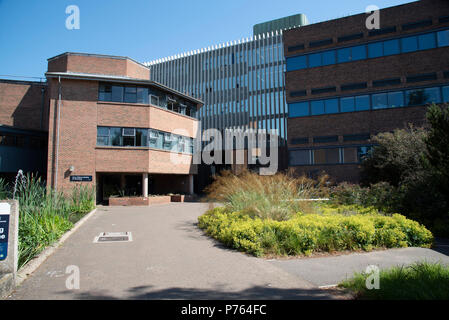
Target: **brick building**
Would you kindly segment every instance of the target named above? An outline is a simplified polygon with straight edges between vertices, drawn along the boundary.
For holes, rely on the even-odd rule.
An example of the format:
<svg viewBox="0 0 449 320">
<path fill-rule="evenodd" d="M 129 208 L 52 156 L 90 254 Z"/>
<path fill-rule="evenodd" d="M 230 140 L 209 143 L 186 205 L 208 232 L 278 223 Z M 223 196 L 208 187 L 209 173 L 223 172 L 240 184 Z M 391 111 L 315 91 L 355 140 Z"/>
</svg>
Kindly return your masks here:
<svg viewBox="0 0 449 320">
<path fill-rule="evenodd" d="M 427 105 L 433 102 L 440 103 L 449 101 L 449 1 L 437 0 L 423 0 L 380 10 L 380 29 L 368 30 L 366 26 L 366 13 L 304 26 L 284 32 L 284 50 L 286 57 L 286 97 L 289 109 L 289 115 L 287 125 L 288 131 L 289 166 L 301 173 L 315 175 L 325 171 L 337 180 L 358 181 L 361 161 L 373 145 L 369 138 L 378 133 L 405 127 L 410 123 L 419 126 L 424 124 Z"/>
<path fill-rule="evenodd" d="M 97 200 L 100 201 L 112 195 L 140 195 L 146 198 L 148 194 L 185 193 L 193 193 L 193 177 L 197 172 L 197 167 L 192 162 L 193 142 L 197 129 L 196 112 L 202 102 L 149 80 L 149 69 L 139 63 L 125 57 L 70 53 L 64 54 L 48 59 L 48 71 L 46 75 L 48 82 L 49 116 L 48 165 L 47 183 L 57 189 L 68 189 L 78 181 L 97 186 Z M 183 158 L 181 163 L 174 163 L 171 157 L 175 155 Z"/>
</svg>

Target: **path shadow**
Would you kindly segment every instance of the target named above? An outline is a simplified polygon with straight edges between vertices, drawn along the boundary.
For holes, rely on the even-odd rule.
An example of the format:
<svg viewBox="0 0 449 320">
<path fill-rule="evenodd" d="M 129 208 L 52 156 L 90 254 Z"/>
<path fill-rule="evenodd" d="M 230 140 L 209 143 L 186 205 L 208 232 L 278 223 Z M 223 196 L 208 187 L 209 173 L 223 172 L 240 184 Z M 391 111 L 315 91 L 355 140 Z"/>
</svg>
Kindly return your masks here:
<svg viewBox="0 0 449 320">
<path fill-rule="evenodd" d="M 449 256 L 449 239 L 443 238 L 436 238 L 434 247 L 431 249 L 442 254 Z"/>
</svg>

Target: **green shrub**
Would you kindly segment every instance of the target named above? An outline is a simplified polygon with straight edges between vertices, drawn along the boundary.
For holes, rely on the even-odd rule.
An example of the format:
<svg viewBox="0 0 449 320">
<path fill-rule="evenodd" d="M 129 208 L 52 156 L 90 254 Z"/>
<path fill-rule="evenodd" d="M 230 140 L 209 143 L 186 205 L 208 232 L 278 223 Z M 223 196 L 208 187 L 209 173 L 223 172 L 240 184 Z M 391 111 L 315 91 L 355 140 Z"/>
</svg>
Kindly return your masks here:
<svg viewBox="0 0 449 320">
<path fill-rule="evenodd" d="M 394 214 L 390 217 L 379 214 L 371 209 L 367 209 L 362 214 L 344 215 L 337 213 L 305 214 L 298 214 L 286 221 L 276 221 L 269 219 L 252 218 L 241 212 L 229 212 L 224 208 L 216 208 L 199 217 L 199 228 L 204 229 L 206 233 L 230 247 L 258 256 L 266 254 L 289 255 L 308 255 L 314 252 L 322 251 L 327 252 L 347 250 L 369 250 L 382 247 L 401 247 L 414 246 L 429 247 L 433 241 L 433 236 L 427 229 L 418 223 L 398 214 Z"/>
<path fill-rule="evenodd" d="M 346 288 L 351 290 L 357 298 L 364 299 L 403 300 L 449 300 L 449 267 L 439 264 L 435 264 L 420 262 L 407 267 L 396 267 L 386 270 L 379 271 L 379 289 L 374 289 L 368 290 L 366 287 L 366 280 L 369 275 L 362 273 L 356 273 L 353 278 L 342 282 L 339 286 Z"/>
</svg>

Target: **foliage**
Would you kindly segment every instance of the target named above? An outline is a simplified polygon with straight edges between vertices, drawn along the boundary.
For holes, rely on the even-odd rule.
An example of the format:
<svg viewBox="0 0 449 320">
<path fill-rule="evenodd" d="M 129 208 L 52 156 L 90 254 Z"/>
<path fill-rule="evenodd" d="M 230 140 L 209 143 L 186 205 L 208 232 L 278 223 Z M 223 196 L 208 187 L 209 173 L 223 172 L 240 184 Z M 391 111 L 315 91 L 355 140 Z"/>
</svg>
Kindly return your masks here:
<svg viewBox="0 0 449 320">
<path fill-rule="evenodd" d="M 211 236 L 228 246 L 258 256 L 266 254 L 287 255 L 308 255 L 314 252 L 324 251 L 328 252 L 346 250 L 368 250 L 381 247 L 399 247 L 416 246 L 429 247 L 433 241 L 433 236 L 427 229 L 418 223 L 398 214 L 394 214 L 390 217 L 379 214 L 368 208 L 365 212 L 348 215 L 341 214 L 337 211 L 314 214 L 308 214 L 298 213 L 288 220 L 284 221 L 277 221 L 270 219 L 253 218 L 241 211 L 231 212 L 222 207 L 211 210 L 199 217 L 199 227 Z M 356 206 L 350 209 L 355 210 Z"/>
<path fill-rule="evenodd" d="M 69 230 L 78 219 L 84 214 L 92 210 L 95 206 L 95 198 L 94 188 L 89 188 L 85 186 L 78 186 L 73 189 L 71 194 L 66 196 L 64 193 L 47 189 L 42 181 L 28 174 L 23 180 L 19 180 L 16 186 L 15 198 L 19 201 L 19 268 L 41 252 L 44 248 L 58 240 L 65 232 Z"/>
<path fill-rule="evenodd" d="M 214 201 L 218 201 L 224 203 L 227 209 L 231 211 L 242 211 L 252 217 L 267 218 L 280 221 L 288 219 L 298 211 L 304 212 L 310 210 L 310 202 L 301 200 L 312 198 L 327 196 L 327 176 L 323 176 L 317 181 L 305 177 L 295 178 L 292 173 L 279 173 L 269 176 L 262 176 L 252 172 L 246 171 L 239 175 L 235 175 L 228 171 L 223 171 L 206 190 L 209 200 Z"/>
<path fill-rule="evenodd" d="M 340 286 L 351 290 L 360 299 L 404 300 L 445 300 L 449 299 L 449 267 L 434 263 L 419 262 L 406 267 L 400 266 L 385 270 L 380 271 L 379 276 L 379 289 L 368 290 L 366 287 L 366 280 L 369 275 L 362 273 L 356 273 L 353 278 L 342 282 Z"/>
</svg>

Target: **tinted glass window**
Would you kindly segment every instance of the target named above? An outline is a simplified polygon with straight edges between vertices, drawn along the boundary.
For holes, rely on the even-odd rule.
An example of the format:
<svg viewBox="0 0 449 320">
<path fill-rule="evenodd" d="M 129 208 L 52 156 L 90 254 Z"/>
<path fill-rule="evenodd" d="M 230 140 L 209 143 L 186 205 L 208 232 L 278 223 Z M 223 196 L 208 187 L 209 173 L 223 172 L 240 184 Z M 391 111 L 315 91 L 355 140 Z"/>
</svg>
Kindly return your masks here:
<svg viewBox="0 0 449 320">
<path fill-rule="evenodd" d="M 316 67 L 321 66 L 321 53 L 317 53 L 315 54 L 311 54 L 308 56 L 309 60 L 309 67 Z"/>
<path fill-rule="evenodd" d="M 341 98 L 340 100 L 340 104 L 341 112 L 350 112 L 355 110 L 355 101 L 354 97 L 348 97 L 346 98 Z"/>
<path fill-rule="evenodd" d="M 112 89 L 111 85 L 110 85 L 103 84 L 99 86 L 99 101 L 111 101 L 112 97 Z"/>
<path fill-rule="evenodd" d="M 338 63 L 342 63 L 347 62 L 351 60 L 351 48 L 345 48 L 337 50 L 337 55 Z"/>
<path fill-rule="evenodd" d="M 401 39 L 402 45 L 402 52 L 412 52 L 417 50 L 418 48 L 417 37 L 413 36 L 411 37 L 403 38 Z"/>
<path fill-rule="evenodd" d="M 148 88 L 137 88 L 137 103 L 148 104 L 149 102 L 149 92 Z"/>
<path fill-rule="evenodd" d="M 399 40 L 397 39 L 393 39 L 395 40 L 384 41 L 384 55 L 391 55 L 398 54 L 400 53 Z"/>
<path fill-rule="evenodd" d="M 326 100 L 325 101 L 325 112 L 329 114 L 330 113 L 338 113 L 338 99 L 328 99 Z"/>
<path fill-rule="evenodd" d="M 441 47 L 445 46 L 449 46 L 449 30 L 444 30 L 446 31 L 441 31 L 437 33 L 438 42 L 438 46 Z"/>
<path fill-rule="evenodd" d="M 121 146 L 122 144 L 122 139 L 121 128 L 110 128 L 110 134 L 111 140 L 110 144 L 114 146 Z"/>
<path fill-rule="evenodd" d="M 297 56 L 299 57 L 295 57 L 287 58 L 286 67 L 287 71 L 297 70 L 307 68 L 307 61 L 306 56 Z"/>
<path fill-rule="evenodd" d="M 355 147 L 351 147 L 347 148 L 344 148 L 343 151 L 343 159 L 344 163 L 357 163 L 358 161 L 358 157 L 357 148 Z"/>
<path fill-rule="evenodd" d="M 291 117 L 295 117 L 308 116 L 309 114 L 309 103 L 307 102 L 298 102 L 300 103 L 295 103 L 289 104 L 289 116 Z"/>
<path fill-rule="evenodd" d="M 362 46 L 357 46 L 352 48 L 351 51 L 351 60 L 354 61 L 359 60 L 366 59 L 366 48 L 363 44 Z"/>
<path fill-rule="evenodd" d="M 370 97 L 367 95 L 361 95 L 363 96 L 359 96 L 355 97 L 355 107 L 356 111 L 370 110 Z"/>
<path fill-rule="evenodd" d="M 449 102 L 449 86 L 446 86 L 442 88 L 443 94 L 443 102 Z"/>
<path fill-rule="evenodd" d="M 358 157 L 358 161 L 360 162 L 364 160 L 369 154 L 371 150 L 371 148 L 372 147 L 368 146 L 357 147 Z"/>
<path fill-rule="evenodd" d="M 441 103 L 440 90 L 439 88 L 427 88 L 425 89 L 424 90 L 425 97 L 426 99 L 426 103 Z"/>
<path fill-rule="evenodd" d="M 382 93 L 378 94 L 373 94 L 372 97 L 373 109 L 379 109 L 386 108 L 388 107 L 387 100 L 387 94 L 385 93 Z"/>
<path fill-rule="evenodd" d="M 434 48 L 436 47 L 436 40 L 434 32 L 429 34 L 426 34 L 418 36 L 418 45 L 420 50 L 422 50 Z"/>
<path fill-rule="evenodd" d="M 373 58 L 380 57 L 383 55 L 383 43 L 381 42 L 376 42 L 378 43 L 374 43 L 368 44 L 368 54 L 369 58 Z"/>
<path fill-rule="evenodd" d="M 112 100 L 110 101 L 119 102 L 123 102 L 123 90 L 124 88 L 120 86 L 112 86 Z"/>
<path fill-rule="evenodd" d="M 109 128 L 107 127 L 98 127 L 97 130 L 97 135 L 100 136 L 109 136 Z"/>
<path fill-rule="evenodd" d="M 335 64 L 335 51 L 333 50 L 331 51 L 330 51 L 322 53 L 322 64 L 324 65 L 328 65 Z"/>
<path fill-rule="evenodd" d="M 132 103 L 136 103 L 137 101 L 137 88 L 135 87 L 125 87 L 124 103 L 125 102 Z"/>
<path fill-rule="evenodd" d="M 310 164 L 310 151 L 308 150 L 295 150 L 289 152 L 289 159 L 290 165 L 306 165 Z"/>
<path fill-rule="evenodd" d="M 401 91 L 397 92 L 389 92 L 388 95 L 388 103 L 389 107 L 393 108 L 396 107 L 400 107 L 404 105 L 404 103 L 403 92 Z"/>
<path fill-rule="evenodd" d="M 311 107 L 312 115 L 317 115 L 324 114 L 324 100 L 320 100 L 316 101 L 312 101 L 311 103 Z"/>
</svg>

